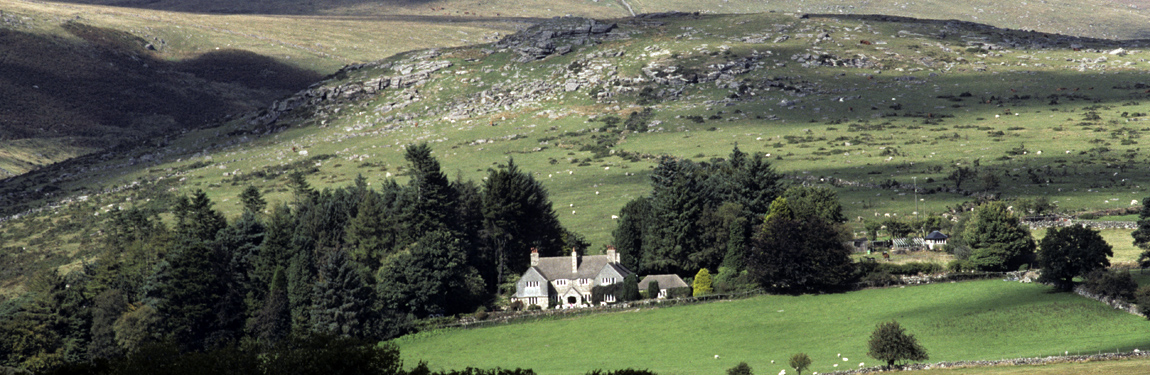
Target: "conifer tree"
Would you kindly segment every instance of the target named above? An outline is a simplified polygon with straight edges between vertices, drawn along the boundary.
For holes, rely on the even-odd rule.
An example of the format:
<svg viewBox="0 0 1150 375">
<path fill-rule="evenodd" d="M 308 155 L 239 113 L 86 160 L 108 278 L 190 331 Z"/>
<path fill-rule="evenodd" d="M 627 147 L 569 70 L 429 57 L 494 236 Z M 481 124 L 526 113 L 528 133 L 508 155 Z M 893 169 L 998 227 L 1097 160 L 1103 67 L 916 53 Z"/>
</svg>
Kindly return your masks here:
<svg viewBox="0 0 1150 375">
<path fill-rule="evenodd" d="M 713 281 L 710 272 L 705 268 L 701 268 L 694 278 L 692 287 L 693 289 L 692 295 L 697 297 L 707 295 L 712 293 L 713 289 L 712 285 Z"/>
<path fill-rule="evenodd" d="M 408 145 L 406 149 L 405 158 L 411 165 L 411 179 L 408 187 L 411 191 L 411 204 L 405 213 L 406 219 L 411 228 L 411 234 L 416 237 L 441 229 L 455 229 L 453 210 L 456 200 L 456 192 L 451 188 L 449 180 L 441 171 L 439 162 L 431 155 L 432 149 L 426 142 L 415 145 Z"/>
<path fill-rule="evenodd" d="M 350 255 L 353 261 L 371 270 L 378 269 L 381 259 L 394 242 L 393 233 L 388 231 L 385 212 L 382 201 L 377 193 L 368 191 L 360 202 L 356 216 L 350 221 L 346 231 L 347 243 L 351 251 Z"/>
<path fill-rule="evenodd" d="M 519 170 L 512 158 L 505 168 L 490 170 L 483 189 L 483 227 L 488 246 L 494 254 L 492 258 L 496 261 L 499 273 L 496 284 L 501 283 L 505 272 L 520 273 L 527 270 L 531 248 L 537 248 L 541 256 L 558 256 L 563 252 L 564 242 L 563 238 L 564 230 L 560 224 L 544 187 L 528 173 Z"/>
<path fill-rule="evenodd" d="M 211 208 L 213 204 L 204 191 L 197 189 L 190 198 L 180 196 L 173 208 L 173 213 L 177 219 L 176 226 L 177 235 L 183 236 L 205 242 L 213 241 L 218 232 L 228 225 L 222 213 Z"/>
<path fill-rule="evenodd" d="M 614 243 L 622 264 L 629 269 L 636 271 L 640 270 L 639 262 L 642 256 L 644 233 L 649 225 L 649 217 L 651 208 L 649 199 L 645 197 L 639 197 L 630 201 L 621 209 L 616 228 L 613 232 Z"/>
<path fill-rule="evenodd" d="M 650 299 L 657 299 L 661 291 L 661 288 L 657 280 L 653 280 L 648 283 L 647 290 L 647 297 Z"/>
<path fill-rule="evenodd" d="M 249 324 L 249 330 L 263 345 L 274 345 L 291 333 L 291 312 L 287 294 L 287 280 L 284 269 L 281 267 L 276 269 L 263 305 Z"/>
<path fill-rule="evenodd" d="M 249 185 L 239 196 L 245 211 L 249 211 L 257 214 L 262 213 L 267 203 L 260 192 L 255 186 Z"/>
<path fill-rule="evenodd" d="M 319 277 L 313 288 L 312 303 L 310 311 L 311 327 L 312 331 L 320 333 L 348 336 L 370 336 L 371 313 L 373 306 L 373 292 L 365 283 L 358 267 L 351 263 L 343 251 L 334 251 L 327 254 L 319 269 Z"/>
</svg>

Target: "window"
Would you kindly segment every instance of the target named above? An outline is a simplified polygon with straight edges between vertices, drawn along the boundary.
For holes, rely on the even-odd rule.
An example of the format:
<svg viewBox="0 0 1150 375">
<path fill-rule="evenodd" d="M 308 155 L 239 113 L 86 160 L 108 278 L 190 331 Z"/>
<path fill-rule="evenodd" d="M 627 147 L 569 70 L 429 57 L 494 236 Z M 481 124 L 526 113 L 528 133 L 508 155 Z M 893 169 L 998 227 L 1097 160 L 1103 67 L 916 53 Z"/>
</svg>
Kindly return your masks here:
<svg viewBox="0 0 1150 375">
<path fill-rule="evenodd" d="M 557 286 L 563 286 L 567 284 L 567 280 L 565 279 L 558 279 L 554 281 Z"/>
<path fill-rule="evenodd" d="M 616 278 L 612 277 L 606 277 L 602 279 L 602 285 L 608 285 L 613 284 L 616 282 Z"/>
<path fill-rule="evenodd" d="M 578 281 L 580 285 L 587 285 L 590 283 L 590 279 L 586 278 L 580 278 Z"/>
<path fill-rule="evenodd" d="M 667 296 L 667 290 L 665 289 L 661 289 L 658 294 L 658 298 L 666 298 Z"/>
<path fill-rule="evenodd" d="M 527 281 L 526 283 L 525 281 L 525 286 L 530 288 L 531 287 L 538 287 L 540 286 L 538 281 Z"/>
<path fill-rule="evenodd" d="M 528 299 L 528 305 L 537 305 L 538 303 L 538 298 L 536 297 L 531 297 L 529 298 Z"/>
<path fill-rule="evenodd" d="M 588 302 L 589 304 L 592 299 L 590 294 L 585 294 L 584 296 L 584 300 Z"/>
<path fill-rule="evenodd" d="M 616 299 L 613 295 L 609 294 L 604 296 L 604 301 L 609 303 L 616 302 Z"/>
</svg>

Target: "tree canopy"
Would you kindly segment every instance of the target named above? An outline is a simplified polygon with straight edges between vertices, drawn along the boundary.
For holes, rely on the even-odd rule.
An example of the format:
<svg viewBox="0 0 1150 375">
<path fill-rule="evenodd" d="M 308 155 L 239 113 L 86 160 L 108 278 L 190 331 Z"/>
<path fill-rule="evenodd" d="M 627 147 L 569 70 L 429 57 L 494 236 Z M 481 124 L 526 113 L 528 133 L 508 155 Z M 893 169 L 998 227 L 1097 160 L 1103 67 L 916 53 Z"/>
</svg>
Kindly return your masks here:
<svg viewBox="0 0 1150 375">
<path fill-rule="evenodd" d="M 1042 269 L 1040 281 L 1053 283 L 1058 289 L 1069 290 L 1074 286 L 1073 278 L 1084 276 L 1095 270 L 1104 269 L 1110 265 L 1109 257 L 1113 255 L 1111 246 L 1107 244 L 1098 231 L 1082 226 L 1075 226 L 1060 228 L 1050 228 L 1041 242 L 1041 250 L 1038 254 L 1038 264 Z"/>
</svg>

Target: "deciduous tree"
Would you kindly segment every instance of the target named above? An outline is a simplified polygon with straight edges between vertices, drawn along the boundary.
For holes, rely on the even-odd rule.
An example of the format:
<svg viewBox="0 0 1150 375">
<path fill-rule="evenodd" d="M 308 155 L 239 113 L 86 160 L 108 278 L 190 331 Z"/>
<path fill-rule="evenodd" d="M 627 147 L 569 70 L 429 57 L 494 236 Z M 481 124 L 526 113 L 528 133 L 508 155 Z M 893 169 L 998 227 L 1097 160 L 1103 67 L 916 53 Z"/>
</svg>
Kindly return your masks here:
<svg viewBox="0 0 1150 375">
<path fill-rule="evenodd" d="M 1061 290 L 1070 290 L 1074 286 L 1073 278 L 1085 275 L 1095 270 L 1107 268 L 1110 264 L 1109 257 L 1113 255 L 1112 249 L 1096 230 L 1077 225 L 1063 228 L 1050 228 L 1041 242 L 1041 250 L 1038 255 L 1038 264 L 1043 270 L 1039 281 L 1052 283 Z"/>
<path fill-rule="evenodd" d="M 927 352 L 917 341 L 914 335 L 907 334 L 897 321 L 893 320 L 889 322 L 884 322 L 877 325 L 868 342 L 868 356 L 887 363 L 887 367 L 893 367 L 896 363 L 910 361 L 921 361 L 929 359 Z"/>
<path fill-rule="evenodd" d="M 797 353 L 792 356 L 789 361 L 789 365 L 796 370 L 797 374 L 800 375 L 804 371 L 811 365 L 812 361 L 809 356 L 805 353 Z"/>
</svg>

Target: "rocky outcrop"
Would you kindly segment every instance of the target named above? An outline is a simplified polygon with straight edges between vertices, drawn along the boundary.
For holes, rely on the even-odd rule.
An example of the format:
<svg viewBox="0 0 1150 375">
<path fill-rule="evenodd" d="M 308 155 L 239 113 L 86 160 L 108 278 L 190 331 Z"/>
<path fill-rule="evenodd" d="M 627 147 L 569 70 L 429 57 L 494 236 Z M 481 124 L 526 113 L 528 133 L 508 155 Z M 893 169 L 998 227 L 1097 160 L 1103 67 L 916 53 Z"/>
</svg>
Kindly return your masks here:
<svg viewBox="0 0 1150 375">
<path fill-rule="evenodd" d="M 441 60 L 417 60 L 399 64 L 381 63 L 371 66 L 381 70 L 390 70 L 393 74 L 374 77 L 363 81 L 351 82 L 333 86 L 326 86 L 318 84 L 306 90 L 297 93 L 285 99 L 274 102 L 270 108 L 249 120 L 249 125 L 264 126 L 274 124 L 282 114 L 303 106 L 316 106 L 328 101 L 340 99 L 354 99 L 361 96 L 374 94 L 385 89 L 404 90 L 425 83 L 435 72 L 452 66 L 451 61 Z M 354 65 L 345 68 L 334 75 L 338 76 L 345 75 L 349 72 L 361 69 L 366 65 Z M 407 96 L 409 100 L 417 96 L 413 93 Z M 436 55 L 425 55 L 420 58 L 434 57 Z"/>
<path fill-rule="evenodd" d="M 836 67 L 859 68 L 873 69 L 882 67 L 881 63 L 876 63 L 866 56 L 861 55 L 851 58 L 841 58 L 831 54 L 822 54 L 800 53 L 791 56 L 791 59 L 801 64 L 804 68 L 825 67 Z"/>
<path fill-rule="evenodd" d="M 548 56 L 557 54 L 561 55 L 571 52 L 574 46 L 597 42 L 616 27 L 616 23 L 605 23 L 592 19 L 573 17 L 562 17 L 549 20 L 507 37 L 493 45 L 500 50 L 511 50 L 520 54 L 518 62 L 528 62 L 542 59 Z"/>
</svg>

